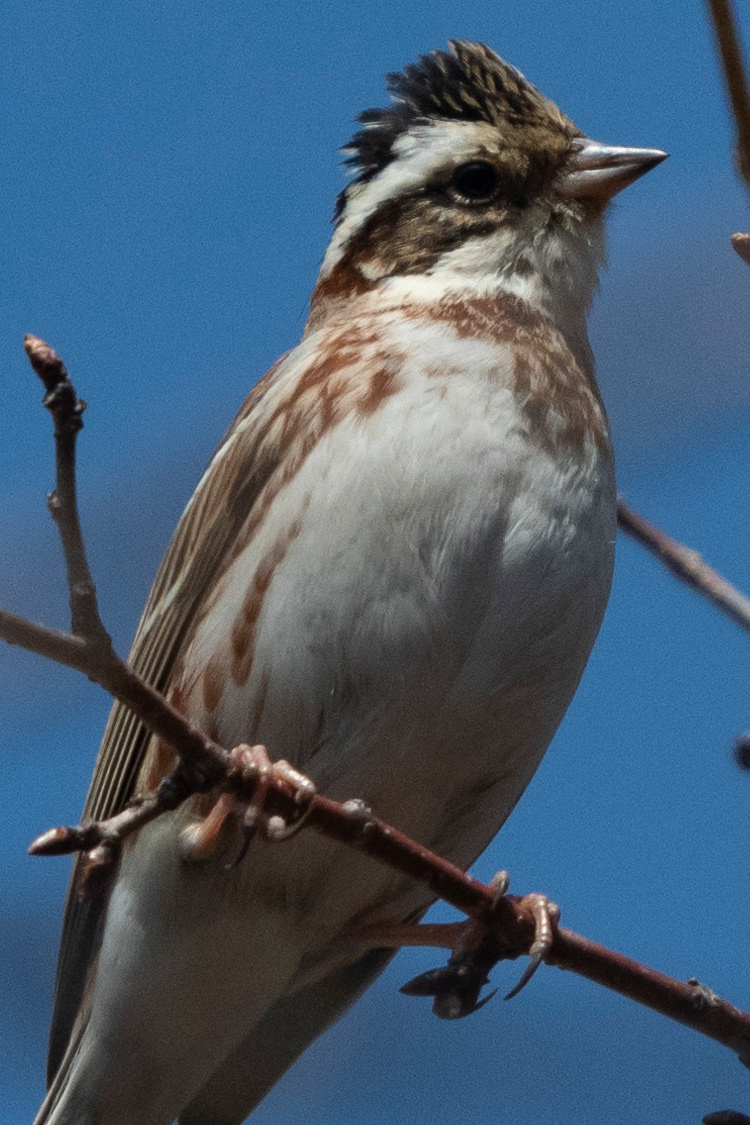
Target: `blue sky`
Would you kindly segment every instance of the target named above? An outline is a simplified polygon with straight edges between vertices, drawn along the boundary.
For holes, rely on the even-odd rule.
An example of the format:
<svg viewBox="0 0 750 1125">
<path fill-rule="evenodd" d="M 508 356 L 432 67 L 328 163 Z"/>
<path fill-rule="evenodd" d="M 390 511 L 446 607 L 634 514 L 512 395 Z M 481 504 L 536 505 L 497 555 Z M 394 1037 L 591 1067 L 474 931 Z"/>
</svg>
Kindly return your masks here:
<svg viewBox="0 0 750 1125">
<path fill-rule="evenodd" d="M 453 36 L 483 39 L 522 69 L 591 135 L 610 142 L 665 147 L 672 159 L 623 195 L 610 224 L 610 262 L 592 318 L 592 336 L 616 438 L 621 488 L 636 507 L 697 548 L 745 589 L 750 589 L 748 441 L 750 389 L 747 331 L 750 273 L 729 248 L 729 233 L 750 227 L 746 198 L 733 176 L 728 122 L 701 3 L 639 0 L 605 9 L 589 0 L 343 4 L 194 2 L 99 4 L 5 1 L 0 73 L 5 114 L 0 159 L 3 189 L 0 353 L 5 439 L 0 447 L 0 603 L 52 623 L 65 623 L 60 556 L 42 499 L 51 482 L 51 440 L 21 348 L 23 332 L 37 332 L 61 350 L 90 409 L 80 451 L 84 517 L 104 611 L 120 647 L 126 649 L 161 550 L 216 441 L 252 383 L 300 334 L 335 195 L 343 183 L 335 150 L 350 137 L 356 112 L 383 100 L 382 75 Z M 628 543 L 621 542 L 611 607 L 580 692 L 528 794 L 476 870 L 482 877 L 508 867 L 516 890 L 544 890 L 561 904 L 566 924 L 682 978 L 696 976 L 741 1006 L 750 1007 L 745 936 L 750 925 L 746 855 L 750 780 L 731 765 L 730 739 L 750 724 L 747 638 Z M 403 953 L 350 1015 L 312 1048 L 257 1112 L 258 1125 L 471 1122 L 687 1125 L 722 1107 L 750 1110 L 750 1077 L 726 1050 L 575 977 L 548 969 L 510 1005 L 497 1001 L 456 1026 L 434 1020 L 427 1004 L 398 995 L 398 984 L 435 962 L 429 950 Z M 0 1125 L 30 1120 L 39 1099 L 66 862 L 26 858 L 25 845 L 42 827 L 77 819 L 108 704 L 98 688 L 23 654 L 0 650 L 0 726 L 6 825 L 0 844 Z M 520 967 L 497 970 L 501 992 Z"/>
</svg>

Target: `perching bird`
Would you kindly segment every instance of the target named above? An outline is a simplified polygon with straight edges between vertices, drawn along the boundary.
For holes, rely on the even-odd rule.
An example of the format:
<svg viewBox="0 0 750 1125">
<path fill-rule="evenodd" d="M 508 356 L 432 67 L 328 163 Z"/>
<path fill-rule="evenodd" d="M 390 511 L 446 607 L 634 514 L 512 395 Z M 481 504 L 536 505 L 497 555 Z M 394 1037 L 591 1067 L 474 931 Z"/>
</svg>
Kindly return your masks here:
<svg viewBox="0 0 750 1125">
<path fill-rule="evenodd" d="M 600 625 L 610 587 L 616 522 L 614 468 L 606 416 L 596 383 L 585 321 L 604 251 L 603 218 L 609 198 L 662 160 L 663 152 L 593 143 L 519 73 L 482 44 L 454 42 L 390 77 L 391 107 L 367 112 L 346 154 L 355 176 L 342 193 L 302 341 L 263 377 L 241 409 L 187 506 L 156 578 L 131 653 L 132 664 L 194 722 L 226 747 L 259 742 L 309 775 L 326 796 L 363 799 L 382 818 L 464 867 L 486 847 L 523 793 L 572 698 Z M 36 1125 L 238 1125 L 300 1053 L 381 972 L 391 952 L 363 949 L 346 936 L 354 926 L 403 922 L 425 911 L 431 892 L 337 843 L 306 832 L 280 845 L 256 838 L 234 868 L 232 816 L 207 833 L 204 820 L 214 798 L 197 798 L 141 830 L 127 845 L 109 894 L 79 899 L 83 863 L 77 865 L 66 911 L 49 1060 L 50 1090 Z M 110 816 L 136 793 L 152 789 L 174 766 L 173 753 L 118 704 L 109 719 L 87 804 L 88 816 Z"/>
</svg>

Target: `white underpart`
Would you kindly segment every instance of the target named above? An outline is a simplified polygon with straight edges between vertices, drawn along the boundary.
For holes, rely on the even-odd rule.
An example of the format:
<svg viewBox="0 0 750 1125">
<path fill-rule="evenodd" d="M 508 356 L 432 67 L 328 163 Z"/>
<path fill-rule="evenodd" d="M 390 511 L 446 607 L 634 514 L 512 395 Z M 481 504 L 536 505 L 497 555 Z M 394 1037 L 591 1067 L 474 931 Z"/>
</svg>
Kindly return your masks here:
<svg viewBox="0 0 750 1125">
<path fill-rule="evenodd" d="M 312 774 L 325 793 L 340 799 L 361 795 L 387 820 L 464 866 L 486 846 L 524 790 L 571 698 L 596 633 L 609 590 L 615 527 L 614 484 L 610 457 L 591 440 L 578 450 L 541 448 L 513 392 L 512 353 L 487 339 L 459 339 L 440 321 L 401 318 L 392 308 L 379 319 L 378 344 L 400 359 L 400 390 L 366 418 L 351 413 L 325 434 L 272 504 L 259 531 L 227 573 L 220 594 L 185 656 L 186 677 L 199 676 L 218 646 L 226 646 L 254 572 L 279 537 L 298 520 L 301 528 L 273 575 L 257 624 L 252 671 L 246 684 L 227 682 L 215 720 L 226 746 L 246 740 L 258 694 L 266 698 L 257 738 Z M 355 853 L 307 833 L 279 847 L 253 848 L 240 869 L 226 873 L 223 858 L 198 869 L 182 864 L 177 843 L 183 812 L 146 827 L 122 865 L 111 900 L 92 1000 L 92 1013 L 63 1096 L 45 1125 L 168 1125 L 274 1003 L 360 955 L 337 936 L 353 918 L 365 923 L 402 918 L 426 905 L 430 893 Z M 324 343 L 324 329 L 307 337 L 278 371 L 278 393 L 292 388 Z M 198 694 L 189 717 L 201 728 L 208 724 Z"/>
</svg>

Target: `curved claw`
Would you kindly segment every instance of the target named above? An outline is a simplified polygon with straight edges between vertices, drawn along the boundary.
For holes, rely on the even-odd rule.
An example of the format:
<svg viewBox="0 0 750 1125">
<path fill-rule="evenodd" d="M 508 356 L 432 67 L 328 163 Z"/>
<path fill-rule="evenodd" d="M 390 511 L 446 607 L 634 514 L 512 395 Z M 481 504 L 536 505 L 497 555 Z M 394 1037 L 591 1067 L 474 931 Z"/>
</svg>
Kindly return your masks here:
<svg viewBox="0 0 750 1125">
<path fill-rule="evenodd" d="M 529 950 L 529 962 L 517 985 L 503 998 L 509 1000 L 517 996 L 529 982 L 541 964 L 549 955 L 554 939 L 554 928 L 561 914 L 558 905 L 549 902 L 545 894 L 528 895 L 525 901 L 531 911 L 535 928 L 535 938 Z"/>
<path fill-rule="evenodd" d="M 255 835 L 259 816 L 258 810 L 251 805 L 245 810 L 241 824 L 238 824 L 239 846 L 236 856 L 225 865 L 224 870 L 231 871 L 238 867 L 244 858 Z"/>
<path fill-rule="evenodd" d="M 504 996 L 504 1000 L 509 1000 L 517 996 L 530 981 L 545 958 L 545 953 L 541 951 L 536 951 L 530 955 L 529 963 L 517 984 Z"/>
<path fill-rule="evenodd" d="M 482 1008 L 494 998 L 499 990 L 495 988 L 482 999 L 478 1001 L 470 1011 L 464 1014 L 472 1014 Z"/>
</svg>

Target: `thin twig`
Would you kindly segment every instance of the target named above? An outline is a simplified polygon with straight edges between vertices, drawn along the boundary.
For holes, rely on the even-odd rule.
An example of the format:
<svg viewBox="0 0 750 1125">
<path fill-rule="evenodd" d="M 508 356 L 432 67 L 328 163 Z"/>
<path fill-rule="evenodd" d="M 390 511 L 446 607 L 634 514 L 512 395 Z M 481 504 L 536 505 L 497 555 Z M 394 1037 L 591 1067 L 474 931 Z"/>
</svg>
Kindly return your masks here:
<svg viewBox="0 0 750 1125">
<path fill-rule="evenodd" d="M 77 396 L 62 360 L 52 348 L 39 338 L 29 334 L 24 338 L 24 346 L 31 365 L 42 381 L 46 391 L 43 404 L 53 416 L 56 453 L 56 488 L 48 497 L 48 508 L 58 527 L 66 562 L 70 603 L 72 632 L 107 647 L 111 647 L 110 639 L 100 619 L 95 586 L 88 565 L 78 512 L 76 470 L 76 439 L 83 425 L 82 416 L 87 404 Z"/>
<path fill-rule="evenodd" d="M 618 497 L 618 522 L 621 529 L 648 549 L 679 579 L 698 592 L 745 630 L 750 632 L 750 600 L 726 579 L 702 559 L 697 552 L 672 538 L 629 507 L 623 498 Z"/>
<path fill-rule="evenodd" d="M 179 753 L 186 770 L 194 772 L 197 788 L 209 788 L 222 777 L 227 768 L 228 756 L 225 750 L 187 722 L 162 695 L 152 688 L 109 648 L 75 635 L 47 628 L 4 610 L 0 610 L 0 639 L 79 671 L 133 711 L 152 732 L 172 745 L 179 742 Z"/>
<path fill-rule="evenodd" d="M 731 0 L 707 0 L 709 11 L 712 19 L 725 82 L 737 129 L 737 146 L 736 153 L 737 165 L 746 186 L 750 191 L 750 95 L 743 58 L 736 16 Z"/>
<path fill-rule="evenodd" d="M 85 851 L 92 860 L 111 864 L 123 840 L 151 820 L 182 803 L 192 793 L 213 787 L 251 798 L 257 777 L 237 768 L 233 755 L 198 731 L 115 654 L 100 621 L 95 597 L 87 595 L 87 611 L 94 617 L 83 616 L 83 635 L 52 630 L 0 610 L 0 638 L 83 672 L 127 706 L 148 729 L 174 747 L 180 762 L 174 774 L 163 781 L 158 790 L 136 801 L 107 821 L 50 830 L 31 844 L 33 854 L 46 855 Z M 426 885 L 432 892 L 487 927 L 492 943 L 490 960 L 528 953 L 536 935 L 535 920 L 529 904 L 540 896 L 499 896 L 497 886 L 485 885 L 372 815 L 359 801 L 339 803 L 276 779 L 268 783 L 268 806 L 292 825 L 304 811 L 304 828 L 311 827 Z M 746 1061 L 750 1050 L 750 1014 L 739 1011 L 693 980 L 685 985 L 559 926 L 554 930 L 547 962 L 575 972 L 661 1012 L 726 1045 Z M 62 478 L 74 468 L 73 450 L 80 420 L 80 402 L 71 387 L 58 397 L 62 418 L 54 417 L 66 455 L 58 460 L 58 527 L 77 528 L 74 488 L 61 488 Z M 67 554 L 75 534 L 64 539 L 70 587 L 91 579 L 79 566 L 85 556 L 81 535 L 78 561 Z M 57 364 L 52 391 L 68 378 L 60 361 L 48 348 L 49 363 Z M 46 345 L 35 339 L 30 350 L 37 359 Z"/>
</svg>

